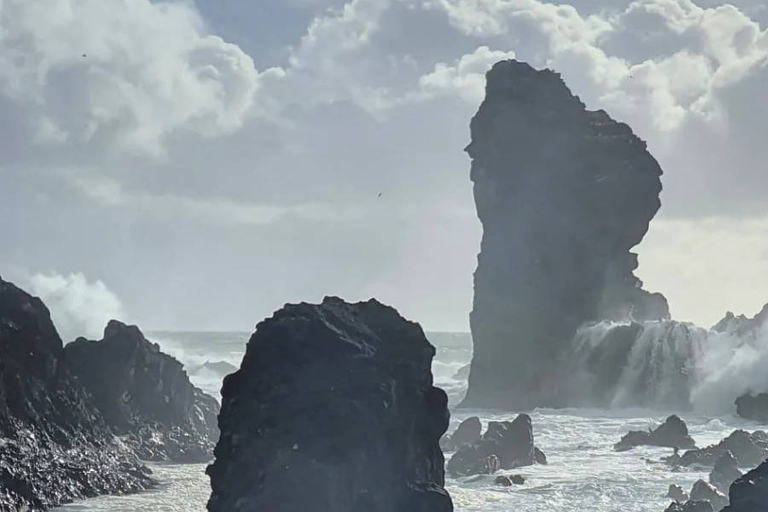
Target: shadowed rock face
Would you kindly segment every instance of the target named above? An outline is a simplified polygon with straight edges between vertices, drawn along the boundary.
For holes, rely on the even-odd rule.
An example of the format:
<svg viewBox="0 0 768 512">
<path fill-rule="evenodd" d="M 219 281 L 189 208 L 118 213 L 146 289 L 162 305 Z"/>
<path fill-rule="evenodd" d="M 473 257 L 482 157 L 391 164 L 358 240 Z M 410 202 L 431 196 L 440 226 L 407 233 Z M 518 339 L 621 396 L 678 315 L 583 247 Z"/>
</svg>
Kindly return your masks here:
<svg viewBox="0 0 768 512">
<path fill-rule="evenodd" d="M 736 480 L 730 487 L 729 495 L 730 505 L 722 510 L 725 512 L 762 512 L 768 510 L 768 462 L 764 462 L 757 467 Z"/>
<path fill-rule="evenodd" d="M 448 512 L 454 509 L 444 487 L 444 460 L 438 441 L 448 426 L 447 395 L 432 385 L 431 362 L 435 352 L 418 324 L 403 319 L 395 310 L 376 301 L 349 304 L 338 298 L 327 298 L 320 304 L 288 305 L 258 325 L 249 342 L 240 370 L 224 379 L 220 420 L 221 437 L 215 451 L 216 461 L 208 468 L 213 492 L 207 508 L 212 512 L 290 511 L 343 512 Z"/>
<path fill-rule="evenodd" d="M 208 461 L 212 459 L 214 447 L 218 437 L 217 422 L 218 402 L 193 386 L 179 361 L 160 351 L 159 346 L 147 340 L 136 326 L 128 326 L 112 319 L 107 326 L 102 341 L 92 341 L 81 338 L 65 347 L 67 357 L 80 382 L 88 389 L 109 426 L 119 435 L 124 436 L 128 443 L 143 460 L 168 461 L 187 463 Z"/>
<path fill-rule="evenodd" d="M 639 446 L 657 446 L 684 449 L 691 449 L 695 448 L 695 441 L 690 436 L 685 422 L 676 415 L 671 415 L 666 419 L 664 423 L 652 431 L 631 431 L 623 437 L 619 442 L 614 445 L 615 451 L 626 451 Z"/>
<path fill-rule="evenodd" d="M 62 342 L 51 321 L 49 311 L 41 301 L 0 278 L 0 510 L 44 510 L 57 505 L 100 494 L 133 492 L 151 487 L 154 483 L 149 470 L 140 464 L 133 454 L 116 445 L 98 410 L 74 377 L 66 359 Z"/>
<path fill-rule="evenodd" d="M 472 160 L 471 176 L 477 210 L 484 231 L 475 279 L 474 307 L 470 319 L 475 351 L 464 407 L 521 408 L 555 404 L 550 394 L 556 386 L 551 363 L 584 321 L 632 317 L 637 320 L 669 318 L 668 306 L 662 295 L 646 293 L 633 272 L 639 263 L 630 249 L 641 241 L 660 205 L 660 166 L 626 124 L 615 122 L 604 111 L 588 112 L 578 98 L 572 95 L 557 73 L 548 70 L 538 71 L 516 60 L 497 63 L 487 75 L 486 98 L 471 124 L 472 141 L 466 149 Z"/>
</svg>

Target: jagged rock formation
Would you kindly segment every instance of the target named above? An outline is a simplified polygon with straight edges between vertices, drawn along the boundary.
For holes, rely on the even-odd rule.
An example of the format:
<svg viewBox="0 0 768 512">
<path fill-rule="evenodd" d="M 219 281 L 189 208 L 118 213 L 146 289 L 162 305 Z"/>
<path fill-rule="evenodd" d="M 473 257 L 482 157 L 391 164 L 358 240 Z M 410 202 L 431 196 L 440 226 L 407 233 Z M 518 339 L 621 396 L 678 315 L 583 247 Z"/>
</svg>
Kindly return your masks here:
<svg viewBox="0 0 768 512">
<path fill-rule="evenodd" d="M 188 463 L 199 463 L 211 460 L 218 435 L 217 424 L 218 402 L 192 385 L 181 363 L 161 351 L 158 345 L 147 340 L 136 326 L 128 326 L 112 319 L 105 328 L 103 340 L 92 341 L 81 338 L 65 346 L 65 353 L 73 371 L 82 385 L 90 392 L 108 425 L 127 442 L 143 460 Z"/>
<path fill-rule="evenodd" d="M 709 475 L 709 482 L 720 491 L 727 494 L 732 483 L 742 476 L 742 472 L 738 469 L 738 463 L 733 455 L 730 451 L 727 451 L 717 459 L 713 468 Z"/>
<path fill-rule="evenodd" d="M 668 491 L 667 496 L 674 501 L 679 503 L 683 503 L 688 501 L 689 497 L 688 493 L 679 485 L 671 484 Z"/>
<path fill-rule="evenodd" d="M 42 510 L 73 501 L 102 494 L 125 493 L 146 489 L 154 485 L 150 472 L 135 456 L 117 444 L 86 392 L 75 380 L 65 356 L 62 342 L 43 302 L 0 278 L 0 510 Z"/>
<path fill-rule="evenodd" d="M 472 160 L 471 176 L 477 210 L 484 232 L 474 280 L 475 292 L 471 322 L 474 350 L 469 387 L 463 406 L 518 409 L 544 405 L 561 405 L 552 394 L 558 379 L 552 363 L 583 322 L 602 319 L 633 318 L 637 320 L 669 318 L 665 297 L 643 291 L 633 271 L 638 265 L 637 256 L 629 250 L 641 241 L 660 205 L 661 167 L 627 125 L 613 120 L 603 111 L 587 111 L 583 103 L 571 93 L 557 73 L 548 70 L 538 71 L 523 63 L 512 60 L 497 63 L 487 74 L 486 98 L 471 124 L 472 141 L 466 149 Z"/>
<path fill-rule="evenodd" d="M 709 501 L 688 501 L 684 503 L 672 503 L 664 512 L 714 512 L 712 506 Z"/>
<path fill-rule="evenodd" d="M 453 451 L 464 445 L 475 443 L 481 439 L 482 427 L 479 417 L 473 416 L 461 422 L 453 434 L 444 436 L 441 440 L 441 448 L 445 451 Z"/>
<path fill-rule="evenodd" d="M 715 512 L 719 511 L 728 504 L 728 498 L 717 490 L 715 487 L 702 480 L 698 480 L 694 484 L 690 493 L 690 501 L 694 502 L 701 501 L 709 502 Z"/>
<path fill-rule="evenodd" d="M 537 463 L 546 465 L 546 456 L 534 444 L 533 432 L 531 418 L 526 414 L 521 414 L 513 422 L 489 422 L 487 430 L 481 439 L 473 444 L 461 446 L 448 462 L 447 469 L 450 474 L 457 476 L 484 474 L 492 474 L 501 469 L 512 469 Z"/>
<path fill-rule="evenodd" d="M 351 305 L 338 298 L 325 298 L 321 305 L 306 304 L 288 305 L 256 326 L 239 371 L 225 378 L 220 419 L 221 437 L 215 451 L 216 461 L 208 468 L 213 492 L 207 508 L 212 512 L 292 511 L 341 512 L 448 512 L 454 509 L 444 486 L 444 460 L 438 441 L 449 425 L 446 393 L 432 385 L 431 362 L 436 352 L 418 324 L 403 319 L 397 311 L 374 300 Z"/>
<path fill-rule="evenodd" d="M 768 462 L 764 462 L 757 467 L 736 480 L 731 486 L 729 494 L 730 505 L 722 510 L 725 512 L 764 512 L 768 511 Z"/>
<path fill-rule="evenodd" d="M 669 464 L 675 466 L 692 466 L 692 465 L 713 467 L 718 460 L 729 451 L 740 467 L 752 467 L 762 462 L 768 455 L 768 435 L 763 431 L 756 431 L 752 433 L 741 430 L 736 430 L 716 445 L 687 451 L 681 456 L 673 456 L 666 459 Z"/>
<path fill-rule="evenodd" d="M 756 421 L 764 424 L 768 423 L 768 393 L 761 393 L 755 396 L 750 393 L 737 397 L 735 402 L 737 413 L 742 418 Z"/>
<path fill-rule="evenodd" d="M 755 333 L 768 318 L 768 303 L 751 319 L 742 314 L 737 316 L 729 310 L 724 317 L 711 328 L 716 332 L 733 334 L 737 336 L 743 336 Z"/>
<path fill-rule="evenodd" d="M 683 449 L 690 449 L 695 448 L 695 442 L 689 434 L 686 423 L 676 415 L 670 415 L 666 421 L 654 430 L 644 431 L 631 431 L 622 438 L 613 448 L 617 451 L 626 451 L 638 446 L 656 446 Z"/>
</svg>

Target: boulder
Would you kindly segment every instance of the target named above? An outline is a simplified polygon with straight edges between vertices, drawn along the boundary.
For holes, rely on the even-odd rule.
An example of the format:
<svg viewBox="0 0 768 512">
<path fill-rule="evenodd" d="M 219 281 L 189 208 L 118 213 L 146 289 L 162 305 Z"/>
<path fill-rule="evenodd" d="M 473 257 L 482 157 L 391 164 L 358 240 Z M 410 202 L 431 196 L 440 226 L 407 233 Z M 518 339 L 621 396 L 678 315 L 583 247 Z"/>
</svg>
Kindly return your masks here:
<svg viewBox="0 0 768 512">
<path fill-rule="evenodd" d="M 433 386 L 431 366 L 435 351 L 418 324 L 403 319 L 396 310 L 373 300 L 352 304 L 337 298 L 326 297 L 321 304 L 289 304 L 256 326 L 239 370 L 224 379 L 220 420 L 221 436 L 215 450 L 215 462 L 207 468 L 213 491 L 207 506 L 210 512 L 300 511 L 333 512 L 390 512 L 394 511 L 449 512 L 454 508 L 444 485 L 444 460 L 438 441 L 449 425 L 446 393 Z"/>
<path fill-rule="evenodd" d="M 709 475 L 709 482 L 720 491 L 727 494 L 733 482 L 743 475 L 739 469 L 737 462 L 730 451 L 727 451 L 717 459 L 713 468 Z"/>
<path fill-rule="evenodd" d="M 671 484 L 668 491 L 667 496 L 674 501 L 679 503 L 683 503 L 688 501 L 689 497 L 688 493 L 679 485 Z"/>
<path fill-rule="evenodd" d="M 200 463 L 212 460 L 214 447 L 218 437 L 217 420 L 218 402 L 192 385 L 180 362 L 161 351 L 158 345 L 147 340 L 137 326 L 131 326 L 112 320 L 106 326 L 102 340 L 92 341 L 81 338 L 65 347 L 66 356 L 79 381 L 91 394 L 108 425 L 130 445 L 143 460 L 185 463 Z"/>
<path fill-rule="evenodd" d="M 477 474 L 492 474 L 496 469 L 512 469 L 537 463 L 546 463 L 546 458 L 543 453 L 534 446 L 533 433 L 531 419 L 527 414 L 521 414 L 511 422 L 489 422 L 488 427 L 482 438 L 473 444 L 460 447 L 448 462 L 447 469 L 450 474 L 457 476 L 463 476 Z M 499 464 L 498 468 L 488 461 L 498 460 Z"/>
<path fill-rule="evenodd" d="M 768 511 L 768 462 L 764 462 L 756 468 L 748 472 L 738 479 L 731 485 L 729 493 L 730 505 L 722 510 L 725 512 L 764 512 Z"/>
<path fill-rule="evenodd" d="M 673 502 L 664 512 L 714 512 L 712 506 L 709 501 L 687 501 L 684 503 Z"/>
<path fill-rule="evenodd" d="M 33 297 L 10 283 L 0 279 L 0 510 L 44 510 L 77 500 L 102 494 L 123 494 L 147 489 L 156 484 L 148 468 L 142 465 L 133 453 L 117 443 L 88 394 L 75 378 L 65 355 L 63 344 L 51 320 L 49 311 L 40 299 Z"/>
<path fill-rule="evenodd" d="M 737 397 L 735 402 L 737 413 L 742 418 L 755 421 L 764 424 L 768 424 L 768 393 L 761 393 L 755 396 L 750 393 Z"/>
<path fill-rule="evenodd" d="M 687 451 L 681 456 L 667 458 L 667 462 L 672 465 L 683 466 L 704 466 L 713 467 L 716 461 L 727 452 L 731 453 L 738 466 L 754 466 L 762 462 L 768 455 L 768 434 L 763 431 L 757 431 L 750 433 L 743 430 L 736 430 L 716 445 Z"/>
<path fill-rule="evenodd" d="M 201 365 L 193 367 L 189 371 L 190 374 L 197 374 L 203 372 L 209 372 L 217 375 L 223 377 L 238 370 L 237 367 L 225 361 L 207 361 Z"/>
<path fill-rule="evenodd" d="M 665 297 L 642 290 L 642 282 L 632 273 L 638 266 L 637 255 L 631 251 L 643 238 L 660 205 L 661 167 L 628 125 L 614 120 L 603 110 L 591 111 L 566 86 L 559 74 L 549 70 L 536 70 L 527 64 L 512 60 L 496 63 L 486 76 L 486 97 L 470 125 L 472 139 L 466 150 L 472 160 L 470 176 L 478 215 L 483 231 L 477 269 L 474 275 L 474 301 L 470 319 L 474 350 L 468 389 L 462 407 L 515 410 L 564 405 L 556 395 L 563 375 L 551 364 L 569 346 L 579 326 L 588 321 L 622 319 L 661 319 L 670 317 Z"/>
<path fill-rule="evenodd" d="M 512 480 L 508 477 L 503 475 L 500 475 L 496 477 L 494 481 L 495 485 L 498 485 L 504 487 L 511 487 L 513 484 Z"/>
<path fill-rule="evenodd" d="M 522 485 L 525 483 L 525 479 L 523 476 L 515 474 L 516 475 L 510 475 L 510 479 L 513 484 L 518 485 Z"/>
<path fill-rule="evenodd" d="M 715 512 L 719 511 L 728 504 L 728 499 L 725 495 L 721 493 L 713 486 L 703 480 L 699 480 L 694 483 L 690 493 L 690 501 L 706 501 L 710 503 Z"/>
<path fill-rule="evenodd" d="M 666 421 L 654 430 L 644 431 L 631 431 L 622 438 L 613 448 L 617 451 L 625 451 L 638 446 L 653 446 L 668 447 L 682 449 L 688 449 L 695 448 L 695 442 L 689 434 L 686 423 L 676 415 L 667 417 Z"/>
<path fill-rule="evenodd" d="M 453 451 L 464 445 L 473 443 L 481 439 L 482 426 L 479 417 L 470 417 L 462 422 L 454 433 L 449 436 L 444 436 L 441 440 L 441 446 L 444 451 Z"/>
</svg>

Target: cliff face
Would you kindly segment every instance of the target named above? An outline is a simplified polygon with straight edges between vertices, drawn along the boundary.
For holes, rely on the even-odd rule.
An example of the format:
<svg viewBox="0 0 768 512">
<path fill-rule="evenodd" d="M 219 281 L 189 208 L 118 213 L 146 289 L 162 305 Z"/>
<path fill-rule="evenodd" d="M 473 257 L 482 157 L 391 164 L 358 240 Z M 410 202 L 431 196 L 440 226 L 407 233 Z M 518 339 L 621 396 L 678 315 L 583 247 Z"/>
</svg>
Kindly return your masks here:
<svg viewBox="0 0 768 512">
<path fill-rule="evenodd" d="M 116 445 L 98 410 L 73 376 L 65 356 L 62 342 L 51 321 L 49 311 L 41 301 L 0 278 L 0 510 L 23 510 L 25 506 L 38 511 L 75 500 L 106 493 L 124 493 L 146 489 L 154 484 L 147 469 L 130 453 Z"/>
<path fill-rule="evenodd" d="M 219 418 L 221 437 L 215 451 L 216 461 L 208 468 L 213 492 L 207 508 L 212 512 L 287 511 L 346 512 L 452 512 L 452 503 L 444 488 L 444 460 L 438 441 L 448 426 L 447 394 L 432 385 L 431 362 L 435 352 L 418 324 L 405 320 L 393 309 L 374 300 L 353 305 L 336 298 L 327 298 L 319 305 L 306 304 L 288 305 L 258 325 L 247 346 L 240 370 L 224 379 L 222 409 Z"/>
<path fill-rule="evenodd" d="M 161 351 L 158 345 L 147 340 L 136 326 L 128 326 L 112 319 L 105 329 L 103 340 L 92 341 L 81 338 L 65 347 L 66 356 L 79 381 L 92 395 L 96 405 L 113 431 L 124 438 L 143 460 L 168 461 L 187 463 L 212 460 L 213 448 L 218 437 L 216 422 L 218 407 L 217 401 L 193 386 L 179 361 Z"/>
<path fill-rule="evenodd" d="M 471 176 L 478 215 L 484 230 L 475 278 L 475 296 L 470 320 L 475 350 L 464 407 L 524 408 L 551 404 L 549 394 L 555 384 L 549 370 L 559 351 L 572 340 L 578 326 L 589 320 L 631 318 L 638 320 L 669 318 L 668 307 L 663 295 L 646 293 L 633 273 L 637 266 L 637 256 L 629 250 L 641 241 L 659 207 L 661 168 L 628 126 L 613 120 L 603 111 L 588 111 L 579 99 L 572 95 L 558 74 L 548 70 L 538 71 L 517 61 L 498 62 L 487 75 L 486 97 L 471 124 L 472 141 L 466 149 L 472 160 Z"/>
</svg>

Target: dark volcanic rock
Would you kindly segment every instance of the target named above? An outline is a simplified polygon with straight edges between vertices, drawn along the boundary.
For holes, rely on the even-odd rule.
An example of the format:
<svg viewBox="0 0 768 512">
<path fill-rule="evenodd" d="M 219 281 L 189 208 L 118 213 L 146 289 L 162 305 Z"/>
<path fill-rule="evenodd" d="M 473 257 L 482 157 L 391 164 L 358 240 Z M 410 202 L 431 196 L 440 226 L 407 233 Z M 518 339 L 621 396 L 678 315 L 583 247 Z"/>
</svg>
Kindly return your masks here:
<svg viewBox="0 0 768 512">
<path fill-rule="evenodd" d="M 762 393 L 755 396 L 751 394 L 746 394 L 737 398 L 735 402 L 738 415 L 743 418 L 756 421 L 764 424 L 768 424 L 768 393 Z"/>
<path fill-rule="evenodd" d="M 503 475 L 500 475 L 495 478 L 494 483 L 497 485 L 505 487 L 511 487 L 513 484 L 512 480 L 508 477 Z"/>
<path fill-rule="evenodd" d="M 622 438 L 613 448 L 617 451 L 625 451 L 638 446 L 655 446 L 685 449 L 695 448 L 695 442 L 690 436 L 685 422 L 676 415 L 667 417 L 666 421 L 655 430 L 647 432 L 645 431 L 631 431 Z"/>
<path fill-rule="evenodd" d="M 687 501 L 684 503 L 672 503 L 664 512 L 714 512 L 712 506 L 709 501 Z"/>
<path fill-rule="evenodd" d="M 742 472 L 739 470 L 737 461 L 733 456 L 730 451 L 727 451 L 717 459 L 713 469 L 709 475 L 709 482 L 720 491 L 727 494 L 730 487 L 733 482 L 742 476 Z"/>
<path fill-rule="evenodd" d="M 511 469 L 536 463 L 546 463 L 546 458 L 543 453 L 534 446 L 532 426 L 530 416 L 521 413 L 513 422 L 489 422 L 487 430 L 481 439 L 473 444 L 461 446 L 448 462 L 447 470 L 453 475 L 491 474 L 499 469 Z M 493 463 L 498 460 L 498 464 Z"/>
<path fill-rule="evenodd" d="M 748 467 L 754 466 L 762 462 L 768 455 L 768 434 L 762 431 L 756 431 L 751 433 L 741 430 L 737 430 L 717 444 L 703 448 L 686 451 L 682 456 L 668 458 L 667 462 L 673 465 L 686 466 L 696 465 L 712 467 L 726 452 L 730 452 L 737 462 L 739 466 Z"/>
<path fill-rule="evenodd" d="M 677 485 L 671 484 L 668 491 L 667 496 L 668 497 L 676 502 L 682 503 L 687 502 L 689 498 L 688 494 L 681 486 Z"/>
<path fill-rule="evenodd" d="M 218 403 L 191 384 L 181 363 L 161 351 L 158 345 L 146 340 L 138 328 L 112 320 L 105 329 L 103 340 L 91 341 L 81 338 L 65 347 L 66 356 L 79 381 L 88 389 L 109 426 L 129 444 L 143 460 L 168 461 L 184 463 L 197 463 L 211 460 L 218 435 L 217 425 Z"/>
<path fill-rule="evenodd" d="M 570 92 L 558 74 L 548 70 L 538 71 L 524 63 L 511 60 L 497 63 L 487 74 L 486 97 L 471 124 L 472 141 L 466 149 L 472 160 L 471 176 L 478 215 L 483 226 L 483 236 L 474 283 L 474 305 L 470 320 L 475 352 L 464 406 L 519 409 L 551 404 L 559 376 L 552 371 L 552 363 L 584 322 L 603 319 L 660 319 L 670 317 L 665 297 L 644 291 L 633 272 L 638 265 L 637 256 L 629 250 L 641 241 L 660 205 L 661 167 L 628 125 L 614 121 L 603 111 L 587 111 L 584 104 Z"/>
<path fill-rule="evenodd" d="M 195 374 L 206 371 L 209 371 L 222 377 L 235 372 L 239 369 L 226 361 L 217 361 L 213 362 L 207 361 L 205 363 L 190 369 L 190 374 Z"/>
<path fill-rule="evenodd" d="M 207 508 L 212 512 L 290 511 L 343 512 L 446 512 L 454 510 L 444 486 L 444 460 L 438 441 L 449 425 L 446 393 L 433 386 L 431 364 L 435 351 L 418 324 L 403 319 L 397 311 L 374 300 L 350 305 L 339 298 L 325 298 L 321 305 L 287 305 L 259 325 L 250 340 L 240 370 L 225 378 L 220 418 L 221 438 L 215 450 L 216 460 L 208 469 L 213 492 Z"/>
<path fill-rule="evenodd" d="M 750 471 L 738 479 L 731 485 L 729 493 L 730 505 L 722 510 L 725 512 L 768 512 L 768 462 L 764 462 L 756 468 Z"/>
<path fill-rule="evenodd" d="M 690 493 L 690 501 L 706 501 L 710 503 L 715 512 L 719 511 L 728 504 L 728 499 L 725 495 L 721 493 L 713 486 L 702 480 L 698 480 L 694 484 Z"/>
<path fill-rule="evenodd" d="M 49 311 L 41 301 L 0 278 L 0 510 L 43 510 L 65 503 L 101 494 L 134 492 L 151 487 L 154 483 L 147 468 L 141 465 L 134 455 L 118 445 L 85 391 L 73 376 L 64 354 L 62 342 L 51 321 Z"/>
<path fill-rule="evenodd" d="M 454 433 L 441 439 L 441 446 L 444 451 L 453 451 L 464 445 L 473 443 L 480 440 L 481 436 L 482 426 L 479 417 L 470 417 L 462 422 Z"/>
</svg>

